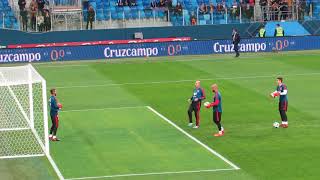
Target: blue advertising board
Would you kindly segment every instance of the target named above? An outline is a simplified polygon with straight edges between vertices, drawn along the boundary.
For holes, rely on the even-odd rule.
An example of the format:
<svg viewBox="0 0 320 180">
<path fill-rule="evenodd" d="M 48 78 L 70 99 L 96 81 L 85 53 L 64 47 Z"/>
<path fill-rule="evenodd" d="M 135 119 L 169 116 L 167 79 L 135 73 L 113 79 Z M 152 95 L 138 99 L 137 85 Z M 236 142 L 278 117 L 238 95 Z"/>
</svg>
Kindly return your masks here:
<svg viewBox="0 0 320 180">
<path fill-rule="evenodd" d="M 24 48 L 26 49 L 0 49 L 0 63 L 25 62 L 37 62 L 60 61 L 83 60 L 108 59 L 119 58 L 142 57 L 168 56 L 189 55 L 214 54 L 233 53 L 233 46 L 231 40 L 209 40 L 207 41 L 195 41 L 175 42 L 153 43 L 128 44 L 106 45 L 84 46 L 60 47 Z M 239 45 L 240 52 L 269 52 L 274 50 L 281 51 L 307 50 L 320 49 L 320 36 L 305 36 L 301 37 L 266 38 L 242 39 Z"/>
</svg>

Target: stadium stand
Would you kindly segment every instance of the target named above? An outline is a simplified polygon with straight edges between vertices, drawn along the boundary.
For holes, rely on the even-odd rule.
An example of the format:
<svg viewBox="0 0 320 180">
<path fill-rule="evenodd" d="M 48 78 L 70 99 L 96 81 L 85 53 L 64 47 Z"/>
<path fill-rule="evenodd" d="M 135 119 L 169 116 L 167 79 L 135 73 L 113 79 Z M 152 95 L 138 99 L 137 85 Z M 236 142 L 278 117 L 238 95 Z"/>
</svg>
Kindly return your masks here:
<svg viewBox="0 0 320 180">
<path fill-rule="evenodd" d="M 0 20 L 1 28 L 15 29 L 19 29 L 19 24 L 15 14 L 14 13 L 14 12 L 9 4 L 9 1 L 7 0 L 1 0 L 0 3 Z"/>
<path fill-rule="evenodd" d="M 138 27 L 169 26 L 207 25 L 216 24 L 223 24 L 242 23 L 268 21 L 293 20 L 298 20 L 307 30 L 318 31 L 317 26 L 308 27 L 313 23 L 303 23 L 307 20 L 320 20 L 320 0 L 290 1 L 299 4 L 289 4 L 281 0 L 271 2 L 279 2 L 275 9 L 270 3 L 267 7 L 260 2 L 265 0 L 160 0 L 154 0 L 157 4 L 153 7 L 151 7 L 152 0 L 49 0 L 51 9 L 54 6 L 65 7 L 67 8 L 78 3 L 82 8 L 82 18 L 73 22 L 80 24 L 80 20 L 84 25 L 75 28 L 63 26 L 62 30 L 75 29 L 84 29 L 87 19 L 87 13 L 89 6 L 92 6 L 95 12 L 95 29 L 117 28 Z M 20 13 L 17 6 L 17 0 L 2 0 L 0 3 L 0 28 L 17 29 L 21 29 L 20 20 Z M 176 7 L 179 2 L 182 6 L 182 13 L 177 13 Z M 27 0 L 28 7 L 30 0 Z M 69 20 L 67 24 L 72 24 Z M 61 30 L 57 27 L 55 30 Z M 283 15 L 275 15 L 279 13 Z M 55 23 L 55 27 L 59 26 Z M 58 20 L 63 21 L 63 18 Z"/>
</svg>

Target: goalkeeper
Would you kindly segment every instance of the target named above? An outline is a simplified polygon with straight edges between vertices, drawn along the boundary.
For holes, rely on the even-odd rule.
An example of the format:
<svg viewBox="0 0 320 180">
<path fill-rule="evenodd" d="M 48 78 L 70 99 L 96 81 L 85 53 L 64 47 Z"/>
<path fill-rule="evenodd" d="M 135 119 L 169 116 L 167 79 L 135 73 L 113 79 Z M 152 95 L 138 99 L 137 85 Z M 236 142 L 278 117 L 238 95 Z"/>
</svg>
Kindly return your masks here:
<svg viewBox="0 0 320 180">
<path fill-rule="evenodd" d="M 277 90 L 272 93 L 271 92 L 271 97 L 276 98 L 274 97 L 279 97 L 279 111 L 282 122 L 281 126 L 279 127 L 288 128 L 288 120 L 286 112 L 287 112 L 288 106 L 288 99 L 287 95 L 288 91 L 287 86 L 283 83 L 283 79 L 282 77 L 278 77 L 277 79 L 277 83 L 278 85 L 276 89 Z"/>
<path fill-rule="evenodd" d="M 212 91 L 214 94 L 213 98 L 213 102 L 212 103 L 206 102 L 205 104 L 206 108 L 211 108 L 212 106 L 213 112 L 213 120 L 216 125 L 217 125 L 219 132 L 213 135 L 216 137 L 219 137 L 224 135 L 224 129 L 221 124 L 222 106 L 222 98 L 220 92 L 218 90 L 218 86 L 217 84 L 213 84 L 211 87 Z"/>
<path fill-rule="evenodd" d="M 57 93 L 56 89 L 52 89 L 50 90 L 51 96 L 49 101 L 50 107 L 50 113 L 52 124 L 50 131 L 49 138 L 49 140 L 56 141 L 60 141 L 56 136 L 58 127 L 59 125 L 59 119 L 58 112 L 62 107 L 63 106 L 59 103 L 58 102 L 56 97 Z"/>
<path fill-rule="evenodd" d="M 200 115 L 201 101 L 205 99 L 205 93 L 203 88 L 201 88 L 200 83 L 201 82 L 197 80 L 195 83 L 195 87 L 193 91 L 193 93 L 190 99 L 187 100 L 191 103 L 190 104 L 188 110 L 189 123 L 188 126 L 191 127 L 192 127 L 193 123 L 192 122 L 192 114 L 193 110 L 195 112 L 196 124 L 193 128 L 198 129 L 200 125 Z"/>
</svg>

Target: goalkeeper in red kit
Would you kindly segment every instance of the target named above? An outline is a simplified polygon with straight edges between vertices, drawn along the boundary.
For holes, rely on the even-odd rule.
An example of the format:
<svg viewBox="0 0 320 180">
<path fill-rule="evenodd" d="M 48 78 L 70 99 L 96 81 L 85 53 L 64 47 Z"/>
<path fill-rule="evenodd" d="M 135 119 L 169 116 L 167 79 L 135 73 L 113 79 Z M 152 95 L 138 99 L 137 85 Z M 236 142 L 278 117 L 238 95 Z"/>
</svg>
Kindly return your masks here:
<svg viewBox="0 0 320 180">
<path fill-rule="evenodd" d="M 275 90 L 272 94 L 271 92 L 271 97 L 276 98 L 274 97 L 279 97 L 279 111 L 282 122 L 280 126 L 280 127 L 287 128 L 288 128 L 288 120 L 286 112 L 287 112 L 288 106 L 288 99 L 287 95 L 288 91 L 287 86 L 283 83 L 283 79 L 282 77 L 278 77 L 277 79 L 277 83 L 276 92 Z"/>
<path fill-rule="evenodd" d="M 212 91 L 214 94 L 213 98 L 213 102 L 210 103 L 208 102 L 205 103 L 206 108 L 211 108 L 212 106 L 213 114 L 213 120 L 215 124 L 216 124 L 219 131 L 218 133 L 214 134 L 215 137 L 219 137 L 224 135 L 224 128 L 223 128 L 221 123 L 222 111 L 222 97 L 219 91 L 218 92 L 218 88 L 217 84 L 213 84 L 211 87 Z"/>
<path fill-rule="evenodd" d="M 187 100 L 190 102 L 190 103 L 188 111 L 189 122 L 188 126 L 191 127 L 195 128 L 195 129 L 199 128 L 200 124 L 200 115 L 201 101 L 205 99 L 205 94 L 204 89 L 200 87 L 200 81 L 196 81 L 195 83 L 195 87 L 193 91 L 193 94 L 190 99 Z M 192 114 L 193 110 L 195 112 L 196 124 L 197 125 L 193 126 L 192 118 Z"/>
<path fill-rule="evenodd" d="M 49 140 L 56 141 L 60 141 L 56 136 L 59 124 L 59 118 L 58 113 L 62 106 L 58 101 L 56 97 L 57 93 L 56 89 L 52 89 L 50 90 L 51 96 L 49 100 L 50 110 L 50 115 L 52 123 L 51 130 L 50 128 Z"/>
</svg>

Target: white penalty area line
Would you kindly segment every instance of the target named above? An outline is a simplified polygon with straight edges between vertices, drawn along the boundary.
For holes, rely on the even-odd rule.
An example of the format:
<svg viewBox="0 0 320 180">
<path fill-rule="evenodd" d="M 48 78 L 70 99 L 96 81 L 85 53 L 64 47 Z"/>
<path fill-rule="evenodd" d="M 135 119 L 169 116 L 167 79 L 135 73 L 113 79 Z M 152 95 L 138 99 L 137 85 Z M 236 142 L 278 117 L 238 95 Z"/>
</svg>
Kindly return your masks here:
<svg viewBox="0 0 320 180">
<path fill-rule="evenodd" d="M 61 89 L 76 88 L 81 88 L 100 87 L 116 86 L 133 85 L 138 85 L 157 84 L 165 84 L 176 83 L 191 82 L 195 81 L 196 79 L 188 79 L 184 80 L 179 80 L 165 81 L 161 81 L 141 82 L 132 82 L 124 83 L 100 84 L 86 85 L 66 86 L 59 86 L 55 88 L 57 88 Z M 197 79 L 198 80 L 202 81 L 217 80 L 227 80 L 246 79 L 266 78 L 272 78 L 278 76 L 276 75 L 262 75 L 258 76 L 245 76 L 229 77 L 225 77 L 205 78 L 201 78 Z M 320 72 L 316 72 L 312 73 L 308 73 L 288 74 L 282 74 L 282 76 L 290 77 L 291 76 L 305 76 L 320 75 Z"/>
<path fill-rule="evenodd" d="M 157 175 L 161 175 L 178 174 L 193 173 L 210 172 L 226 171 L 230 171 L 235 169 L 207 169 L 209 170 L 204 170 L 186 171 L 181 171 L 165 172 L 161 172 L 155 173 L 157 172 L 151 173 L 146 173 L 128 174 L 122 174 L 116 175 L 102 176 L 88 177 L 72 178 L 68 178 L 64 180 L 75 180 L 92 179 L 109 178 L 124 177 L 141 176 Z"/>
<path fill-rule="evenodd" d="M 240 168 L 230 161 L 217 152 L 212 149 L 211 148 L 200 141 L 185 131 L 170 120 L 161 114 L 151 107 L 149 106 L 146 107 L 153 112 L 161 118 L 166 121 L 177 129 L 184 134 L 194 141 L 199 144 L 213 154 L 221 159 L 232 167 L 233 167 L 233 170 L 239 170 Z"/>
<path fill-rule="evenodd" d="M 66 110 L 61 110 L 62 114 L 64 112 L 79 112 L 94 111 L 100 111 L 107 110 L 111 109 L 109 110 L 118 109 L 126 109 L 141 108 L 145 108 L 149 106 L 124 106 L 122 107 L 110 107 L 102 108 L 82 109 Z"/>
</svg>

